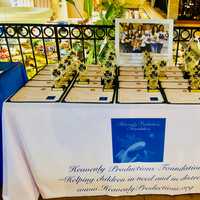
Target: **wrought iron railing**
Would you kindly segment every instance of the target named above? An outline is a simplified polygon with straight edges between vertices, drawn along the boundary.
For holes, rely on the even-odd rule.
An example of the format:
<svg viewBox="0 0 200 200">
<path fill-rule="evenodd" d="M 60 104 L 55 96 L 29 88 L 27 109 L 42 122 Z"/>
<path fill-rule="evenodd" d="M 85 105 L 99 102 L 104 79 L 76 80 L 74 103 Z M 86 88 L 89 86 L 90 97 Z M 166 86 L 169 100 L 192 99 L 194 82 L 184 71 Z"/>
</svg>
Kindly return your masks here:
<svg viewBox="0 0 200 200">
<path fill-rule="evenodd" d="M 174 49 L 173 47 L 174 55 L 174 63 L 177 64 L 181 62 L 181 56 L 179 52 L 180 52 L 182 48 L 184 50 L 185 43 L 187 43 L 193 39 L 199 40 L 200 36 L 200 27 L 176 27 L 175 25 L 174 30 L 174 39 L 173 37 L 174 45 Z"/>
<path fill-rule="evenodd" d="M 55 24 L 0 24 L 0 61 L 20 61 L 27 67 L 32 67 L 36 73 L 39 69 L 47 64 L 57 62 L 65 53 L 65 47 L 68 45 L 75 48 L 79 48 L 80 55 L 85 62 L 89 52 L 93 47 L 93 59 L 94 63 L 98 63 L 98 57 L 100 49 L 100 44 L 106 39 L 114 42 L 115 36 L 115 26 L 113 25 L 108 26 L 90 25 L 73 25 L 65 24 L 61 25 Z M 191 38 L 200 36 L 200 27 L 178 27 L 174 26 L 174 62 L 175 64 L 179 63 L 179 51 L 182 47 L 181 48 L 181 43 L 188 42 Z"/>
</svg>

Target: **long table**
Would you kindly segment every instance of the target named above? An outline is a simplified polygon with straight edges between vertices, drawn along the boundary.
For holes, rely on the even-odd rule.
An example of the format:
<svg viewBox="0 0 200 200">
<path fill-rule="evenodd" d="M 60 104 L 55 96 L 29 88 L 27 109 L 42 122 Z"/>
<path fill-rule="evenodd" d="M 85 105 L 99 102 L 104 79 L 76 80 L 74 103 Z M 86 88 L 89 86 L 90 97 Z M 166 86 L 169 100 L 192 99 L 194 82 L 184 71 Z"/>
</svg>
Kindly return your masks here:
<svg viewBox="0 0 200 200">
<path fill-rule="evenodd" d="M 4 123 L 3 141 L 4 147 L 4 175 L 3 200 L 37 200 L 40 193 L 44 199 L 70 196 L 109 195 L 114 196 L 144 194 L 167 194 L 171 195 L 200 192 L 200 147 L 199 143 L 200 105 L 142 104 L 77 104 L 55 103 L 17 103 L 5 102 L 3 111 Z"/>
<path fill-rule="evenodd" d="M 3 101 L 9 97 L 11 95 L 12 95 L 27 82 L 27 78 L 26 73 L 24 66 L 20 63 L 12 63 L 0 62 L 0 135 L 2 136 L 2 107 Z M 2 141 L 1 139 L 2 137 L 0 137 L 0 148 L 1 146 L 0 155 L 0 184 L 2 185 L 3 182 L 2 177 L 2 165 L 3 167 L 2 160 Z"/>
</svg>

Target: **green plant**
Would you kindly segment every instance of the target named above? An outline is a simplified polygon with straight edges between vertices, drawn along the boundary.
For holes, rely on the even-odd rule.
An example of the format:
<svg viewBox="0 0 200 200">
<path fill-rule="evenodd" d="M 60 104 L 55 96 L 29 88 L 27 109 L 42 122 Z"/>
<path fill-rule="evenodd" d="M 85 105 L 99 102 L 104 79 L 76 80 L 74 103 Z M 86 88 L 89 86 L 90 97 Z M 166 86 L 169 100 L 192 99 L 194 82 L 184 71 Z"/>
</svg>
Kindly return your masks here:
<svg viewBox="0 0 200 200">
<path fill-rule="evenodd" d="M 123 4 L 121 4 L 119 0 L 102 0 L 101 4 L 99 5 L 101 10 L 99 15 L 100 19 L 95 23 L 98 25 L 111 25 L 113 24 L 115 19 L 117 18 L 121 18 L 123 15 L 125 10 Z M 114 49 L 114 45 L 113 41 L 111 41 L 106 37 L 104 40 L 104 42 L 100 41 L 97 42 L 97 49 L 99 49 L 97 56 L 99 62 L 103 64 L 106 59 L 106 55 L 109 53 L 110 49 Z"/>
<path fill-rule="evenodd" d="M 110 25 L 114 23 L 115 18 L 119 18 L 123 16 L 125 10 L 123 4 L 121 4 L 119 0 L 102 0 L 101 4 L 99 5 L 100 11 L 99 15 L 100 19 L 94 24 L 101 25 Z M 114 49 L 114 45 L 113 41 L 108 40 L 106 36 L 103 43 L 102 41 L 97 41 L 96 44 L 97 56 L 98 62 L 103 63 L 106 59 L 107 54 L 109 53 L 110 49 Z M 92 43 L 88 42 L 89 43 L 84 46 L 88 46 L 89 52 L 87 53 L 86 62 L 87 64 L 91 64 L 94 63 L 94 47 Z M 93 0 L 84 0 L 84 10 L 87 14 L 87 18 L 91 18 L 92 17 L 93 7 Z M 68 2 L 72 4 L 76 9 L 81 17 L 82 18 L 83 18 L 80 13 L 74 1 L 75 0 L 65 0 Z M 80 51 L 81 45 L 76 43 L 76 44 L 72 46 L 78 51 Z"/>
<path fill-rule="evenodd" d="M 109 55 L 109 53 L 115 49 L 115 46 L 114 41 L 108 40 L 107 37 L 106 37 L 103 42 L 102 42 L 97 45 L 99 49 L 99 50 L 97 54 L 97 58 L 99 63 L 104 64 L 106 63 L 108 55 Z"/>
<path fill-rule="evenodd" d="M 100 19 L 100 20 L 97 21 L 96 24 L 101 25 L 110 25 L 114 23 L 115 18 L 119 18 L 123 16 L 125 10 L 124 9 L 124 5 L 119 2 L 121 1 L 117 0 L 102 0 L 101 4 L 99 5 L 100 9 L 101 10 L 99 15 Z"/>
<path fill-rule="evenodd" d="M 84 0 L 84 10 L 87 14 L 87 18 L 91 18 L 92 16 L 94 4 L 93 6 L 93 0 Z"/>
<path fill-rule="evenodd" d="M 84 10 L 87 14 L 87 18 L 91 18 L 92 17 L 93 7 L 93 0 L 84 0 Z M 80 11 L 77 6 L 74 0 L 67 0 L 65 1 L 73 5 L 76 10 L 81 18 L 83 19 L 83 16 L 82 16 Z"/>
</svg>

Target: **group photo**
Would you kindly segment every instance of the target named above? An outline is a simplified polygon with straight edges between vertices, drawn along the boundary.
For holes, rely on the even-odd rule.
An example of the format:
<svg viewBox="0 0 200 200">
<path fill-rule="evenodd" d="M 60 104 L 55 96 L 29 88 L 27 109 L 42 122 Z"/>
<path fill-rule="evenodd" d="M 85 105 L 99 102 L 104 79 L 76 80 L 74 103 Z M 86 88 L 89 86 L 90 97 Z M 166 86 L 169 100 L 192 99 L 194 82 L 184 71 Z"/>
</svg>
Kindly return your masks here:
<svg viewBox="0 0 200 200">
<path fill-rule="evenodd" d="M 146 51 L 149 52 L 153 53 L 164 54 L 168 52 L 168 42 L 169 36 L 168 25 L 158 24 L 146 24 L 126 23 L 120 23 L 120 39 L 119 37 L 120 46 L 119 44 L 120 49 L 120 53 L 141 53 Z"/>
</svg>

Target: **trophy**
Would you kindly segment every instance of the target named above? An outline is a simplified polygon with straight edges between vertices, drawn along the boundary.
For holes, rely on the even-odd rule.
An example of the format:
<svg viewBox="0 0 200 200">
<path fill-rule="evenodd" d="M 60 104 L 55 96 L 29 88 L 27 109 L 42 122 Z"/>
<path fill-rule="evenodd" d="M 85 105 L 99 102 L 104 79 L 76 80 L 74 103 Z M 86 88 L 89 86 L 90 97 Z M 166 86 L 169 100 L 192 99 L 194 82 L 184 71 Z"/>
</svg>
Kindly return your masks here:
<svg viewBox="0 0 200 200">
<path fill-rule="evenodd" d="M 52 72 L 52 75 L 54 80 L 58 80 L 60 77 L 61 73 L 58 69 L 54 69 Z"/>
<path fill-rule="evenodd" d="M 77 67 L 80 63 L 80 62 L 77 57 L 75 52 L 71 51 L 69 51 L 68 55 L 62 58 L 62 59 L 59 63 L 57 68 L 53 70 L 52 75 L 55 82 L 54 84 L 54 88 L 65 88 L 67 84 L 71 81 L 77 72 Z"/>
<path fill-rule="evenodd" d="M 166 76 L 164 67 L 168 66 L 167 65 L 167 62 L 165 60 L 161 60 L 158 64 L 159 68 L 158 76 L 161 78 L 167 77 Z"/>
<path fill-rule="evenodd" d="M 58 69 L 53 69 L 52 74 L 52 75 L 54 82 L 54 86 L 52 87 L 59 89 L 59 88 L 63 88 L 63 85 L 61 83 L 62 74 L 60 70 Z"/>
<path fill-rule="evenodd" d="M 151 74 L 152 70 L 152 58 L 149 52 L 146 51 L 144 54 L 144 77 L 147 77 Z"/>
<path fill-rule="evenodd" d="M 148 90 L 149 91 L 158 89 L 158 75 L 157 71 L 153 71 L 148 78 L 147 86 Z"/>
<path fill-rule="evenodd" d="M 79 74 L 78 83 L 81 84 L 89 84 L 89 80 L 90 81 L 88 77 L 87 76 L 87 67 L 84 63 L 80 63 L 77 70 L 78 70 Z"/>
<path fill-rule="evenodd" d="M 101 82 L 104 87 L 104 89 L 108 90 L 113 89 L 113 88 L 115 84 L 114 85 L 115 75 L 115 69 L 116 65 L 113 65 L 112 60 L 111 61 L 107 61 L 105 65 L 102 65 L 103 74 L 103 78 L 102 78 Z"/>
<path fill-rule="evenodd" d="M 161 60 L 159 64 L 160 67 L 163 68 L 161 67 L 166 67 L 167 66 L 167 62 L 165 60 Z"/>
<path fill-rule="evenodd" d="M 199 51 L 198 53 L 195 44 L 194 46 L 194 42 L 192 39 L 189 43 L 189 44 L 187 48 L 184 53 L 184 62 L 185 66 L 184 68 L 184 72 L 188 74 L 188 76 L 192 76 L 195 72 L 197 67 L 195 66 L 199 65 Z"/>
<path fill-rule="evenodd" d="M 196 75 L 192 75 L 189 80 L 189 89 L 188 87 L 189 91 L 195 90 L 198 90 L 199 88 L 199 82 L 200 82 L 198 74 L 194 74 Z"/>
</svg>

